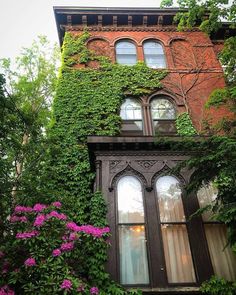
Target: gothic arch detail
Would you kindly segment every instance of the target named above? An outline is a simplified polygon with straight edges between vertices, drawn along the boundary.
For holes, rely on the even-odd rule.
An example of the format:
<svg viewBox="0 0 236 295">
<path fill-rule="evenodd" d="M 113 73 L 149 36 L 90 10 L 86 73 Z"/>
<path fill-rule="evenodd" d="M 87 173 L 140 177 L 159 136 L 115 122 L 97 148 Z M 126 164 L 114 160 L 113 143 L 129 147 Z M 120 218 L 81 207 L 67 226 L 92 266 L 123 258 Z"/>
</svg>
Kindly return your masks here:
<svg viewBox="0 0 236 295">
<path fill-rule="evenodd" d="M 155 182 L 159 177 L 167 175 L 167 174 L 171 176 L 175 177 L 179 180 L 181 187 L 184 187 L 186 184 L 186 182 L 182 175 L 181 175 L 178 173 L 173 173 L 171 168 L 165 163 L 165 165 L 160 169 L 162 170 L 160 170 L 154 174 L 151 180 L 151 187 L 153 188 L 155 184 Z"/>
<path fill-rule="evenodd" d="M 133 168 L 128 164 L 125 169 L 124 169 L 115 175 L 112 179 L 110 183 L 109 190 L 110 192 L 114 190 L 114 187 L 115 185 L 121 177 L 127 175 L 136 176 L 142 183 L 145 188 L 147 188 L 147 181 L 145 177 L 139 172 Z"/>
</svg>

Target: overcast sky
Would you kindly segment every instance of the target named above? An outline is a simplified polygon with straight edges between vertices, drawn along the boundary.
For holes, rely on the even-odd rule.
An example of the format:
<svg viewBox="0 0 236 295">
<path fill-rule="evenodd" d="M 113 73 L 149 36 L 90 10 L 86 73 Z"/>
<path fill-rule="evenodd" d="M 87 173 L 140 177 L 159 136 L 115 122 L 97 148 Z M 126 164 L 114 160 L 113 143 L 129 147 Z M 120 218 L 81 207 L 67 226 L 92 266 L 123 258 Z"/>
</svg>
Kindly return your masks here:
<svg viewBox="0 0 236 295">
<path fill-rule="evenodd" d="M 158 0 L 0 0 L 0 58 L 7 57 L 13 58 L 20 53 L 20 48 L 30 46 L 33 40 L 39 35 L 47 35 L 50 41 L 58 42 L 57 31 L 53 11 L 53 6 L 69 6 L 92 7 L 157 7 L 159 2 Z"/>
</svg>

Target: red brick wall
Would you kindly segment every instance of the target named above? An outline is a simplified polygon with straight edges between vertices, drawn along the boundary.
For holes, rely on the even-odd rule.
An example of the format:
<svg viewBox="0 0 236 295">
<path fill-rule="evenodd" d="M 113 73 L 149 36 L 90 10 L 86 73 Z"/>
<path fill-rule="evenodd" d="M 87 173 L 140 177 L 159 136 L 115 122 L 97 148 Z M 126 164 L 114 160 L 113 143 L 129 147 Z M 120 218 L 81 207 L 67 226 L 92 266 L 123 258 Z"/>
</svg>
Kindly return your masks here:
<svg viewBox="0 0 236 295">
<path fill-rule="evenodd" d="M 223 76 L 222 68 L 217 58 L 217 53 L 222 49 L 222 44 L 213 44 L 209 37 L 202 32 L 195 31 L 191 32 L 163 31 L 158 32 L 146 31 L 135 31 L 131 29 L 131 31 L 90 31 L 91 36 L 88 42 L 88 47 L 96 52 L 100 55 L 105 55 L 109 57 L 115 62 L 115 43 L 120 39 L 129 39 L 135 43 L 137 50 L 137 55 L 139 62 L 144 60 L 142 45 L 143 41 L 147 39 L 154 39 L 160 41 L 165 52 L 167 68 L 169 72 L 167 76 L 163 81 L 163 90 L 176 99 L 179 113 L 187 110 L 190 114 L 194 125 L 200 132 L 203 128 L 202 123 L 204 119 L 212 117 L 212 123 L 214 123 L 224 116 L 228 114 L 227 110 L 221 109 L 213 110 L 209 111 L 204 108 L 204 104 L 213 90 L 217 88 L 222 88 L 225 84 Z M 95 61 L 87 65 L 95 68 L 99 66 Z M 77 36 L 82 32 L 75 31 L 71 31 Z"/>
</svg>

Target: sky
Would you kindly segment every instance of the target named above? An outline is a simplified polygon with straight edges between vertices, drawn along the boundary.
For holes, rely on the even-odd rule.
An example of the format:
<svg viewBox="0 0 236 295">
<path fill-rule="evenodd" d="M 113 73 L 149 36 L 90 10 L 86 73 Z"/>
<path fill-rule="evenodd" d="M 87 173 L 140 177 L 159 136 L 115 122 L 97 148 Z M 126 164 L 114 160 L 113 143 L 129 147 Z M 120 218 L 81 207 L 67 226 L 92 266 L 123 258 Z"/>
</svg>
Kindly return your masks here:
<svg viewBox="0 0 236 295">
<path fill-rule="evenodd" d="M 53 11 L 53 6 L 67 6 L 90 7 L 157 7 L 159 2 L 158 0 L 0 0 L 0 58 L 10 57 L 12 59 L 19 55 L 21 47 L 29 47 L 34 39 L 39 35 L 46 35 L 51 42 L 58 42 L 58 38 L 54 16 Z"/>
</svg>

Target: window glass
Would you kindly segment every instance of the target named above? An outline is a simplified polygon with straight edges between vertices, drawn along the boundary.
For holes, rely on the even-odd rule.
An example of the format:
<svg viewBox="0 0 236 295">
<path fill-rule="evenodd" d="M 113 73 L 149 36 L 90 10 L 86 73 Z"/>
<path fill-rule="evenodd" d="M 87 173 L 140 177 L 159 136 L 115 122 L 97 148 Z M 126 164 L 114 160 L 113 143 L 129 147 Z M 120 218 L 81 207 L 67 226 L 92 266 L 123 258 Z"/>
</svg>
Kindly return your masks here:
<svg viewBox="0 0 236 295">
<path fill-rule="evenodd" d="M 206 212 L 202 214 L 202 218 L 204 223 L 205 232 L 212 264 L 214 271 L 217 276 L 222 277 L 228 280 L 232 281 L 236 279 L 236 258 L 229 246 L 226 247 L 227 243 L 226 228 L 224 224 L 217 223 L 213 218 L 212 212 Z M 210 183 L 209 185 L 205 185 L 200 188 L 197 193 L 200 208 L 203 208 L 208 205 L 213 205 L 217 196 L 217 189 Z"/>
<path fill-rule="evenodd" d="M 120 115 L 122 119 L 123 120 L 127 121 L 124 123 L 123 121 L 122 131 L 133 132 L 139 132 L 143 129 L 142 118 L 142 110 L 141 105 L 137 100 L 130 98 L 126 98 L 121 107 Z"/>
<path fill-rule="evenodd" d="M 120 115 L 123 120 L 142 120 L 142 116 L 141 105 L 137 100 L 131 98 L 127 98 L 123 103 L 121 106 L 121 110 Z"/>
<path fill-rule="evenodd" d="M 176 114 L 174 106 L 168 99 L 162 98 L 156 98 L 151 101 L 151 107 L 152 119 L 155 120 L 162 119 L 173 120 L 176 118 Z"/>
<path fill-rule="evenodd" d="M 167 274 L 168 282 L 171 283 L 181 283 L 194 282 L 196 281 L 192 258 L 191 253 L 188 236 L 185 216 L 183 207 L 179 182 L 174 176 L 162 176 L 156 182 L 156 189 L 159 207 L 161 228 Z"/>
<path fill-rule="evenodd" d="M 153 41 L 146 41 L 143 46 L 144 52 L 145 62 L 148 67 L 155 68 L 166 68 L 166 65 L 164 52 L 161 44 L 157 42 Z"/>
<path fill-rule="evenodd" d="M 117 186 L 118 206 L 118 219 L 119 241 L 120 265 L 120 280 L 122 284 L 149 284 L 149 277 L 147 255 L 145 232 L 143 198 L 143 194 L 141 184 L 137 178 L 132 176 L 125 176 L 120 179 Z"/>
<path fill-rule="evenodd" d="M 132 42 L 126 41 L 118 41 L 116 45 L 116 59 L 117 63 L 124 65 L 135 65 L 137 61 L 136 51 L 136 47 Z"/>
</svg>

